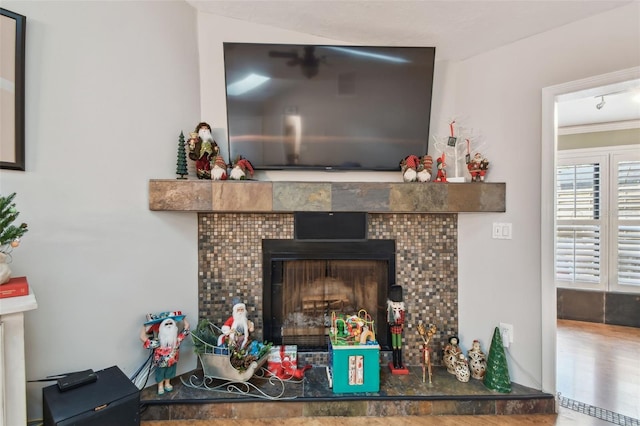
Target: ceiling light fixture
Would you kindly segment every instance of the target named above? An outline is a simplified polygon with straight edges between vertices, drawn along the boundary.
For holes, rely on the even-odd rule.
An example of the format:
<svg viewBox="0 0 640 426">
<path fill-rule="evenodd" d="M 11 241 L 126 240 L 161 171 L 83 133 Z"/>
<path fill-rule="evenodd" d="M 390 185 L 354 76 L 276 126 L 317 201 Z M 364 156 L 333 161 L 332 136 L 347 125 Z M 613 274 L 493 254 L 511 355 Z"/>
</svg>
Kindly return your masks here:
<svg viewBox="0 0 640 426">
<path fill-rule="evenodd" d="M 601 100 L 602 101 L 597 104 L 596 103 L 596 108 L 599 110 L 603 108 L 605 104 L 604 96 L 600 96 Z"/>
</svg>

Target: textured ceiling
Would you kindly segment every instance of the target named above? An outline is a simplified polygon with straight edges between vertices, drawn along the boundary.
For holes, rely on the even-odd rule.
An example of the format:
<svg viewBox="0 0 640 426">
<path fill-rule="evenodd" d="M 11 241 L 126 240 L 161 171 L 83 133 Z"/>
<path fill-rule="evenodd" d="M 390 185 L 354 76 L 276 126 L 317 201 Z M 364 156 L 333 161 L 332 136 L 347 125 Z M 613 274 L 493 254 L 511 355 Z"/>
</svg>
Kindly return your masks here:
<svg viewBox="0 0 640 426">
<path fill-rule="evenodd" d="M 282 1 L 262 0 L 185 0 L 202 12 L 332 39 L 346 44 L 369 45 L 436 46 L 436 60 L 462 60 L 555 28 L 632 3 L 638 0 L 547 0 L 508 0 L 490 1 L 472 0 L 422 1 L 400 0 L 286 0 Z M 566 126 L 634 119 L 640 119 L 640 104 L 627 102 L 631 94 L 608 97 L 606 107 L 599 110 L 594 107 L 599 102 L 593 96 L 619 90 L 618 88 L 603 88 L 595 93 L 587 93 L 576 96 L 583 99 L 569 99 L 566 107 L 562 108 L 559 125 Z M 624 89 L 637 89 L 638 81 L 632 86 Z"/>
<path fill-rule="evenodd" d="M 632 2 L 634 0 L 616 1 L 579 0 L 527 1 L 473 1 L 335 0 L 244 1 L 186 0 L 200 11 L 251 22 L 328 38 L 351 44 L 421 46 L 437 46 L 437 60 L 461 60 L 549 30 Z"/>
</svg>

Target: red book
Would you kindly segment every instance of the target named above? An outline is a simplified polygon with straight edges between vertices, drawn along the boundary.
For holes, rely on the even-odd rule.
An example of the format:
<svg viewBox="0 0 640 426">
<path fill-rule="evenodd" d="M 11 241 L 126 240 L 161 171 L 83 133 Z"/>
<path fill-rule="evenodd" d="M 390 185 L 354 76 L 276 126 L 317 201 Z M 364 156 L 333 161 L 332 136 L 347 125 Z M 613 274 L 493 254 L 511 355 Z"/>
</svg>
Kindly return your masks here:
<svg viewBox="0 0 640 426">
<path fill-rule="evenodd" d="M 25 296 L 29 294 L 29 287 L 28 282 L 26 277 L 15 277 L 10 279 L 7 283 L 0 285 L 0 299 L 5 298 L 21 296 Z"/>
</svg>

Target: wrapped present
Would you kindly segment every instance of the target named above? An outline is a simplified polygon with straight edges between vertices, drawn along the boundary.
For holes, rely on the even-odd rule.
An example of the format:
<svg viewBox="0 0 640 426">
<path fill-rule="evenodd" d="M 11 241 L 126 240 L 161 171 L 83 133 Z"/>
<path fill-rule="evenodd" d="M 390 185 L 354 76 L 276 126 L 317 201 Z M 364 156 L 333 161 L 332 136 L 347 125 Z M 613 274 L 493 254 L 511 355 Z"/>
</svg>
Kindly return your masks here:
<svg viewBox="0 0 640 426">
<path fill-rule="evenodd" d="M 270 374 L 285 380 L 294 379 L 302 379 L 306 370 L 312 367 L 308 365 L 298 369 L 297 360 L 297 345 L 281 345 L 279 346 L 274 346 L 270 351 L 267 363 L 267 368 Z"/>
</svg>

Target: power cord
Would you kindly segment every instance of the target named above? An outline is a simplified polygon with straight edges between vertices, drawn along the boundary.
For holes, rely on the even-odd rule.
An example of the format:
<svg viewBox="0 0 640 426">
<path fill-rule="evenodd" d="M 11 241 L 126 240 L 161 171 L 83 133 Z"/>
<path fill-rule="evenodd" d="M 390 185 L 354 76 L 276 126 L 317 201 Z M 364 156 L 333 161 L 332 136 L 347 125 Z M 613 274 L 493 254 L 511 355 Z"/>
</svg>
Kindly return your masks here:
<svg viewBox="0 0 640 426">
<path fill-rule="evenodd" d="M 129 379 L 141 390 L 145 388 L 151 373 L 154 368 L 151 364 L 152 354 L 153 356 L 153 350 L 150 350 L 147 358 L 137 370 Z"/>
<path fill-rule="evenodd" d="M 542 389 L 542 384 L 531 374 L 524 368 L 520 365 L 510 352 L 508 347 L 505 347 L 505 352 L 511 361 L 523 372 L 534 382 L 539 389 Z"/>
</svg>

